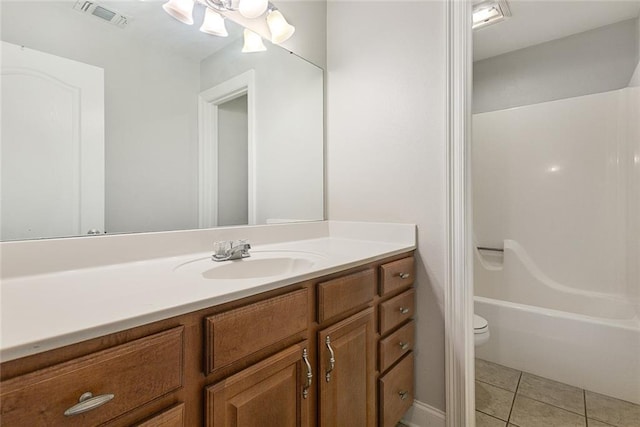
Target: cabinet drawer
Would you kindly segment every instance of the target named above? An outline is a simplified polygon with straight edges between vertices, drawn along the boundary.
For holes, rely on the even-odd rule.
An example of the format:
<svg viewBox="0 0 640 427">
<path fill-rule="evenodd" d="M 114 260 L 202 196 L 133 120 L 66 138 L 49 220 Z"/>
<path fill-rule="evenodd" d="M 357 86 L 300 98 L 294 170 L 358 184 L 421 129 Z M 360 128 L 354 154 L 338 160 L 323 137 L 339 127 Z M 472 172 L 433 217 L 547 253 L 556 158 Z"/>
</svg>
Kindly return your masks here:
<svg viewBox="0 0 640 427">
<path fill-rule="evenodd" d="M 385 264 L 380 267 L 381 271 L 381 295 L 384 295 L 399 289 L 412 285 L 414 281 L 414 257 L 409 257 Z"/>
<path fill-rule="evenodd" d="M 318 284 L 318 322 L 320 323 L 335 316 L 357 307 L 365 304 L 372 300 L 375 294 L 375 283 L 376 279 L 374 270 L 371 268 L 363 271 L 351 274 Z"/>
<path fill-rule="evenodd" d="M 414 400 L 413 367 L 414 362 L 413 351 L 406 356 L 390 371 L 379 380 L 380 421 L 380 425 L 384 427 L 394 427 L 404 414 L 411 406 Z"/>
<path fill-rule="evenodd" d="M 415 289 L 411 289 L 385 302 L 380 304 L 379 314 L 380 326 L 380 332 L 382 335 L 412 317 L 414 313 Z"/>
<path fill-rule="evenodd" d="M 414 345 L 415 327 L 415 322 L 411 321 L 387 337 L 379 341 L 379 354 L 380 372 L 384 372 L 388 368 L 403 355 L 412 350 Z"/>
<path fill-rule="evenodd" d="M 302 289 L 287 294 L 205 318 L 206 335 L 205 346 L 207 374 L 219 369 L 291 336 L 306 330 L 308 322 L 308 289 Z"/>
<path fill-rule="evenodd" d="M 2 383 L 1 402 L 2 426 L 91 426 L 100 424 L 127 412 L 182 386 L 183 374 L 183 326 L 156 334 L 18 377 Z M 102 405 L 83 413 L 65 416 L 65 411 L 77 404 L 81 395 L 88 391 L 96 396 L 113 394 L 113 398 Z"/>
<path fill-rule="evenodd" d="M 170 408 L 155 415 L 143 422 L 135 426 L 137 427 L 184 427 L 184 404 L 181 403 Z"/>
</svg>

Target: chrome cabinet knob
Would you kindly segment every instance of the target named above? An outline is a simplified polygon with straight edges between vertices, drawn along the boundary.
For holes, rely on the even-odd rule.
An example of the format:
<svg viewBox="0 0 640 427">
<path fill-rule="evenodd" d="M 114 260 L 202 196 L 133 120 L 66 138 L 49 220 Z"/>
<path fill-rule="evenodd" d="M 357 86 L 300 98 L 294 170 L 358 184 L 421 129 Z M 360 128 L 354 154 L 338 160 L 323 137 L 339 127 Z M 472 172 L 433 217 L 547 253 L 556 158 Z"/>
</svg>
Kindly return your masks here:
<svg viewBox="0 0 640 427">
<path fill-rule="evenodd" d="M 409 309 L 409 308 L 404 307 L 400 307 L 399 310 L 401 314 L 408 314 L 410 310 Z"/>
<path fill-rule="evenodd" d="M 409 348 L 409 343 L 401 342 L 400 341 L 399 345 L 402 350 L 405 350 Z"/>
<path fill-rule="evenodd" d="M 406 279 L 410 277 L 410 274 L 408 273 L 399 273 L 398 276 L 402 279 Z"/>
</svg>

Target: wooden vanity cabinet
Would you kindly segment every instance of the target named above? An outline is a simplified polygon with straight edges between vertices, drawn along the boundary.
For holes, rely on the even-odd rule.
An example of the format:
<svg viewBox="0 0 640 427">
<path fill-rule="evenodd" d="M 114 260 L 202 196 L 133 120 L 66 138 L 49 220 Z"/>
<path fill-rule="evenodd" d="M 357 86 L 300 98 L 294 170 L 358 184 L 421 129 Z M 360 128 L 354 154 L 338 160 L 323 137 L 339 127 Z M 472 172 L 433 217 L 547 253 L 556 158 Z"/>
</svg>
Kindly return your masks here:
<svg viewBox="0 0 640 427">
<path fill-rule="evenodd" d="M 407 253 L 305 282 L 298 283 L 256 295 L 0 364 L 0 422 L 3 427 L 22 426 L 194 427 L 317 426 L 393 426 L 413 402 L 413 289 L 413 257 Z M 91 410 L 65 416 L 64 411 L 79 403 L 80 396 L 87 392 L 97 396 L 110 393 L 114 396 Z"/>
<path fill-rule="evenodd" d="M 311 385 L 307 375 L 312 370 L 308 357 L 307 343 L 305 341 L 288 348 L 218 383 L 205 388 L 206 427 L 229 426 L 264 427 L 278 426 L 283 427 L 310 427 L 308 389 Z"/>
<path fill-rule="evenodd" d="M 357 426 L 375 426 L 376 413 L 375 408 L 375 336 L 373 308 L 369 308 L 318 332 L 318 350 L 319 426 L 324 427 Z"/>
</svg>

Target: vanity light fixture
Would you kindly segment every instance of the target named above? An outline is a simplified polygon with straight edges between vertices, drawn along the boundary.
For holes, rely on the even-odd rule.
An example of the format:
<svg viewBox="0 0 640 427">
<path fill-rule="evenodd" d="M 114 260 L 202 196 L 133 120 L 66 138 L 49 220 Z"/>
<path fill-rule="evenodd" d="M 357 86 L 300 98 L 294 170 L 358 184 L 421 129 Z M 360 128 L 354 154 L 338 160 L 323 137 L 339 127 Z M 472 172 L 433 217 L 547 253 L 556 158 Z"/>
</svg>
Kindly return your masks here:
<svg viewBox="0 0 640 427">
<path fill-rule="evenodd" d="M 484 1 L 473 5 L 473 24 L 472 28 L 475 30 L 494 24 L 501 22 L 511 17 L 511 12 L 506 0 L 491 0 L 489 1 Z"/>
<path fill-rule="evenodd" d="M 295 27 L 288 23 L 281 12 L 267 0 L 170 0 L 162 6 L 166 12 L 179 21 L 189 25 L 193 25 L 193 10 L 195 4 L 201 4 L 207 8 L 204 21 L 200 29 L 203 32 L 226 38 L 228 34 L 224 24 L 224 18 L 220 12 L 238 11 L 244 17 L 250 19 L 257 19 L 266 14 L 266 20 L 271 36 L 272 43 L 279 44 L 289 39 L 295 31 Z M 254 32 L 248 36 L 245 30 L 245 45 L 242 52 L 253 52 L 266 50 L 260 36 Z M 260 38 L 259 44 L 257 38 Z"/>
<path fill-rule="evenodd" d="M 170 15 L 179 21 L 185 24 L 189 25 L 193 25 L 193 14 L 194 2 L 191 0 L 170 0 L 162 6 L 165 11 Z"/>
<path fill-rule="evenodd" d="M 224 18 L 220 14 L 209 8 L 207 8 L 205 13 L 205 17 L 202 25 L 199 30 L 208 34 L 215 35 L 221 37 L 227 37 L 228 33 L 225 25 Z"/>
<path fill-rule="evenodd" d="M 264 14 L 269 6 L 269 0 L 241 0 L 238 5 L 238 10 L 242 16 L 246 18 L 253 19 L 257 18 Z"/>
<path fill-rule="evenodd" d="M 269 29 L 271 33 L 271 42 L 275 44 L 279 44 L 289 39 L 295 31 L 295 27 L 289 24 L 284 17 L 281 12 L 274 7 L 271 7 L 266 18 Z"/>
<path fill-rule="evenodd" d="M 243 53 L 252 53 L 257 52 L 266 51 L 266 47 L 265 47 L 261 36 L 254 32 L 250 30 L 245 28 L 244 31 L 244 44 L 242 50 Z"/>
</svg>

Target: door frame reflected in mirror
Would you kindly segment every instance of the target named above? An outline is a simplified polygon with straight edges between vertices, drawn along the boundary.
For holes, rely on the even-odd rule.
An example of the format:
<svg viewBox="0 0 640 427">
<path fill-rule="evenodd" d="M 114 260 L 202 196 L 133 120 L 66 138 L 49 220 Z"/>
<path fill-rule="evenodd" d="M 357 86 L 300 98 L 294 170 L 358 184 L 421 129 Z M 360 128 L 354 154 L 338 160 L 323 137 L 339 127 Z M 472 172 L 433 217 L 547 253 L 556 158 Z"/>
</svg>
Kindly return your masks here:
<svg viewBox="0 0 640 427">
<path fill-rule="evenodd" d="M 200 228 L 209 228 L 218 226 L 218 191 L 219 181 L 218 177 L 219 117 L 219 106 L 227 102 L 246 95 L 247 99 L 248 187 L 248 225 L 256 225 L 256 179 L 255 114 L 256 97 L 255 92 L 255 71 L 251 69 L 209 89 L 200 93 L 198 103 L 199 155 L 199 194 L 198 223 Z"/>
</svg>

